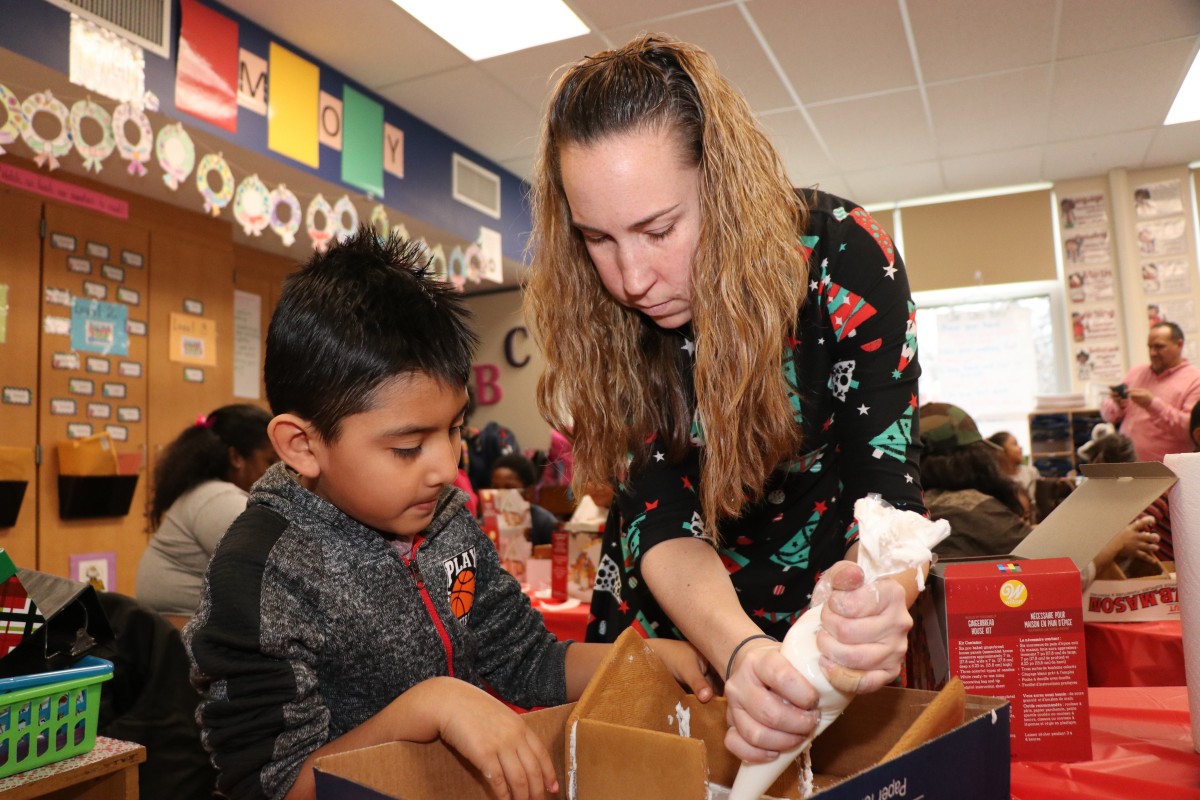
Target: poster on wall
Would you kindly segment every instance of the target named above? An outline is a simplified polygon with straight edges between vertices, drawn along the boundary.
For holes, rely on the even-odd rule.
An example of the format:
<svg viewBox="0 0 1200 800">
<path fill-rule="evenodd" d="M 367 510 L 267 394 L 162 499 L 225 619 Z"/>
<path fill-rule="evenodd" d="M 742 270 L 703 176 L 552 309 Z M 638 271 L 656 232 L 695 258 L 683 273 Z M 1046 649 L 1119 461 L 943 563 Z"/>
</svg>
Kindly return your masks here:
<svg viewBox="0 0 1200 800">
<path fill-rule="evenodd" d="M 1177 324 L 1186 332 L 1191 333 L 1197 331 L 1197 324 L 1195 316 L 1195 301 L 1190 298 L 1178 298 L 1174 299 L 1163 299 L 1147 304 L 1147 310 L 1148 326 L 1152 327 L 1163 322 L 1173 322 Z"/>
<path fill-rule="evenodd" d="M 75 297 L 72 304 L 70 327 L 71 346 L 74 350 L 121 356 L 128 355 L 129 340 L 127 329 L 127 306 L 120 304 L 85 298 Z"/>
<path fill-rule="evenodd" d="M 1087 268 L 1073 271 L 1068 274 L 1068 295 L 1071 303 L 1079 303 L 1101 301 L 1110 301 L 1114 299 L 1114 276 L 1112 268 Z"/>
<path fill-rule="evenodd" d="M 1187 251 L 1187 244 L 1185 234 L 1185 221 L 1183 217 L 1176 217 L 1137 223 L 1136 227 L 1139 252 L 1144 256 L 1173 255 L 1184 255 Z"/>
<path fill-rule="evenodd" d="M 1117 339 L 1120 333 L 1118 326 L 1116 308 L 1098 308 L 1071 312 L 1072 324 L 1072 334 L 1075 342 L 1085 342 L 1100 339 Z"/>
<path fill-rule="evenodd" d="M 1090 344 L 1075 351 L 1075 373 L 1079 381 L 1092 381 L 1106 386 L 1119 383 L 1125 372 L 1122 362 L 1120 345 L 1115 344 Z"/>
<path fill-rule="evenodd" d="M 239 55 L 237 22 L 194 0 L 181 0 L 181 15 L 175 89 L 175 103 L 177 108 L 232 133 L 237 133 L 237 94 Z"/>
<path fill-rule="evenodd" d="M 1103 194 L 1090 194 L 1063 198 L 1060 202 L 1060 224 L 1064 231 L 1073 230 L 1078 228 L 1101 227 L 1106 227 L 1108 222 L 1105 198 Z"/>
<path fill-rule="evenodd" d="M 116 554 L 112 551 L 92 552 L 94 553 L 71 554 L 69 559 L 70 575 L 77 582 L 89 583 L 98 591 L 114 591 L 116 583 Z"/>
<path fill-rule="evenodd" d="M 233 393 L 235 397 L 250 399 L 261 399 L 260 376 L 262 367 L 261 338 L 262 297 L 256 294 L 234 290 L 233 331 L 234 346 L 233 365 Z"/>
<path fill-rule="evenodd" d="M 1186 294 L 1191 292 L 1190 279 L 1190 273 L 1187 260 L 1183 258 L 1173 258 L 1141 263 L 1143 290 L 1148 295 L 1171 294 Z"/>
<path fill-rule="evenodd" d="M 176 362 L 212 366 L 217 365 L 216 348 L 216 325 L 214 320 L 201 318 L 172 311 L 170 315 L 169 359 Z"/>
<path fill-rule="evenodd" d="M 1015 407 L 1026 407 L 1037 390 L 1035 338 L 1031 312 L 1026 308 L 1015 308 L 957 312 L 937 316 L 936 328 L 938 347 L 937 369 L 941 375 L 953 375 L 955 390 L 955 402 L 972 409 L 972 413 L 986 415 L 1000 413 Z"/>
<path fill-rule="evenodd" d="M 1143 219 L 1166 215 L 1183 213 L 1182 183 L 1178 178 L 1167 181 L 1148 183 L 1137 186 L 1133 192 L 1135 212 L 1139 219 Z"/>
<path fill-rule="evenodd" d="M 1064 238 L 1063 243 L 1064 262 L 1069 270 L 1074 265 L 1085 265 L 1107 264 L 1111 261 L 1108 230 L 1085 233 L 1078 233 Z"/>
</svg>

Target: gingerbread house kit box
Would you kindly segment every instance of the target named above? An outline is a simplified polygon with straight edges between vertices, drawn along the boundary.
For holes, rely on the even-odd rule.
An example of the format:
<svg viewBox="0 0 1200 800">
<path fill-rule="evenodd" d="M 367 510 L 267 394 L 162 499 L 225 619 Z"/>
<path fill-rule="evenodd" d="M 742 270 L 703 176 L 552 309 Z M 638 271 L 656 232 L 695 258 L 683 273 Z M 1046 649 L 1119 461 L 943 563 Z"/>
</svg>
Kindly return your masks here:
<svg viewBox="0 0 1200 800">
<path fill-rule="evenodd" d="M 523 717 L 551 754 L 561 787 L 558 797 L 574 800 L 622 800 L 629 797 L 652 797 L 658 800 L 707 800 L 731 784 L 741 763 L 724 748 L 725 706 L 720 697 L 704 704 L 684 692 L 638 636 L 629 631 L 617 642 L 578 703 L 533 712 Z M 999 699 L 959 695 L 950 703 L 943 694 L 890 687 L 858 698 L 814 744 L 812 758 L 814 795 L 822 800 L 917 797 L 940 800 L 968 797 L 984 800 L 1009 800 L 1008 704 Z M 319 758 L 315 767 L 318 800 L 432 800 L 451 797 L 472 800 L 492 797 L 482 777 L 466 760 L 439 742 L 420 744 L 404 741 Z M 794 764 L 770 789 L 766 798 L 801 798 L 801 774 Z"/>
</svg>

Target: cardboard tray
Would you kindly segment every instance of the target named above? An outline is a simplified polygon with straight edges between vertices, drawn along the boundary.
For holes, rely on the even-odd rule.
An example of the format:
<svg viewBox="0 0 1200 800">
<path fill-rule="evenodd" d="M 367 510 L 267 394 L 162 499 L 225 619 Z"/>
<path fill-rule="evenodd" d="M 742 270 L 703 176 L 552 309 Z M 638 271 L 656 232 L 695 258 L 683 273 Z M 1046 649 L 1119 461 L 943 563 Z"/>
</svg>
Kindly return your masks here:
<svg viewBox="0 0 1200 800">
<path fill-rule="evenodd" d="M 724 749 L 725 703 L 720 697 L 704 705 L 684 693 L 635 634 L 621 637 L 578 703 L 529 713 L 523 718 L 547 746 L 563 788 L 558 797 L 599 800 L 649 796 L 666 800 L 706 800 L 706 780 L 728 787 L 741 763 Z M 934 800 L 969 797 L 985 800 L 1006 800 L 1009 796 L 1009 706 L 1001 699 L 966 696 L 963 724 L 896 756 L 891 750 L 936 697 L 936 693 L 890 687 L 859 698 L 814 744 L 813 761 L 818 797 L 827 800 L 860 800 L 864 797 L 922 797 Z M 491 798 L 485 783 L 474 768 L 445 744 L 397 742 L 320 758 L 315 765 L 318 800 L 429 800 L 451 797 L 467 800 Z M 772 797 L 800 797 L 794 766 L 772 788 Z M 687 727 L 691 736 L 680 736 L 679 727 Z"/>
</svg>

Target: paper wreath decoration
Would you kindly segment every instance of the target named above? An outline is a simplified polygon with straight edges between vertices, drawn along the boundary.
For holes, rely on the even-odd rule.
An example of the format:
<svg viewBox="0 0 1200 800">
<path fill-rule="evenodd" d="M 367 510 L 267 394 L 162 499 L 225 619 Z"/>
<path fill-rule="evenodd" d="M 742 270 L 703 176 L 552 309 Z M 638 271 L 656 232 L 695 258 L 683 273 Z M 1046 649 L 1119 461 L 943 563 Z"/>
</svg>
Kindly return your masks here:
<svg viewBox="0 0 1200 800">
<path fill-rule="evenodd" d="M 295 236 L 300 227 L 303 212 L 296 195 L 283 184 L 279 184 L 269 195 L 269 226 L 274 233 L 278 235 L 284 245 L 290 247 L 295 241 Z M 291 212 L 286 222 L 280 220 L 278 210 L 280 206 L 287 206 Z"/>
<path fill-rule="evenodd" d="M 126 102 L 117 106 L 112 115 L 112 127 L 118 153 L 122 159 L 129 161 L 128 172 L 132 175 L 144 176 L 147 171 L 145 165 L 150 158 L 154 142 L 154 135 L 148 118 L 143 108 Z M 126 133 L 126 124 L 130 120 L 138 127 L 139 137 L 136 143 L 131 142 Z"/>
<path fill-rule="evenodd" d="M 190 136 L 180 123 L 162 127 L 157 134 L 155 147 L 158 163 L 164 171 L 163 181 L 172 191 L 176 190 L 192 171 L 195 165 L 195 146 Z"/>
<path fill-rule="evenodd" d="M 343 195 L 334 205 L 332 215 L 334 236 L 340 241 L 347 239 L 354 234 L 358 226 L 359 219 L 357 210 L 347 195 Z M 348 214 L 349 224 L 344 222 Z"/>
<path fill-rule="evenodd" d="M 319 192 L 310 203 L 307 210 L 306 219 L 306 230 L 315 250 L 323 253 L 334 233 L 336 224 L 333 218 L 333 208 Z M 315 223 L 317 213 L 324 214 L 324 226 L 318 228 Z"/>
<path fill-rule="evenodd" d="M 204 207 L 205 211 L 215 217 L 219 215 L 221 209 L 228 205 L 233 196 L 235 182 L 231 171 L 222 154 L 215 154 L 209 153 L 202 158 L 196 172 L 196 186 L 205 200 Z M 216 171 L 222 181 L 221 190 L 213 191 L 209 181 L 209 173 Z"/>
<path fill-rule="evenodd" d="M 245 179 L 238 185 L 234 198 L 234 217 L 242 226 L 246 235 L 261 236 L 263 230 L 269 226 L 271 206 L 270 192 L 256 174 Z"/>
<path fill-rule="evenodd" d="M 372 209 L 369 219 L 370 225 L 375 231 L 381 242 L 387 239 L 390 231 L 390 222 L 385 207 L 381 204 L 376 204 Z"/>
<path fill-rule="evenodd" d="M 15 142 L 22 137 L 27 124 L 26 116 L 21 104 L 16 95 L 4 84 L 0 84 L 0 112 L 4 113 L 5 122 L 0 127 L 0 156 L 6 152 L 3 145 Z"/>
<path fill-rule="evenodd" d="M 70 152 L 72 145 L 66 105 L 57 99 L 48 90 L 30 95 L 22 104 L 26 125 L 21 131 L 22 138 L 35 153 L 35 161 L 39 167 L 48 164 L 51 172 L 59 167 L 58 159 Z M 59 133 L 52 139 L 46 140 L 37 133 L 33 122 L 35 115 L 40 112 L 45 112 L 56 118 L 60 125 Z"/>
<path fill-rule="evenodd" d="M 70 114 L 70 131 L 77 151 L 83 157 L 85 170 L 91 169 L 98 173 L 102 167 L 102 162 L 111 155 L 116 145 L 112 127 L 112 118 L 107 110 L 90 100 L 80 100 L 73 104 Z M 102 133 L 100 141 L 94 144 L 87 143 L 82 133 L 82 121 L 90 118 L 96 121 Z"/>
</svg>

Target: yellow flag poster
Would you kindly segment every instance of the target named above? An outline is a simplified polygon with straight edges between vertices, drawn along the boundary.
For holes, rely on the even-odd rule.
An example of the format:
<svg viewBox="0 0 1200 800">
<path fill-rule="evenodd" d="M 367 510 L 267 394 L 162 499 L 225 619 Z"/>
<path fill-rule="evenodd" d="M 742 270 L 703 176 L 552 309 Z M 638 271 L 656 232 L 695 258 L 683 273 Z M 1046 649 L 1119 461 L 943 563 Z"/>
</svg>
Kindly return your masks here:
<svg viewBox="0 0 1200 800">
<path fill-rule="evenodd" d="M 216 324 L 214 320 L 173 312 L 170 316 L 169 347 L 169 359 L 176 362 L 208 366 L 217 366 L 216 339 Z"/>
<path fill-rule="evenodd" d="M 268 145 L 270 149 L 315 169 L 319 166 L 318 126 L 319 70 L 317 66 L 273 42 L 269 49 L 268 126 Z"/>
</svg>

